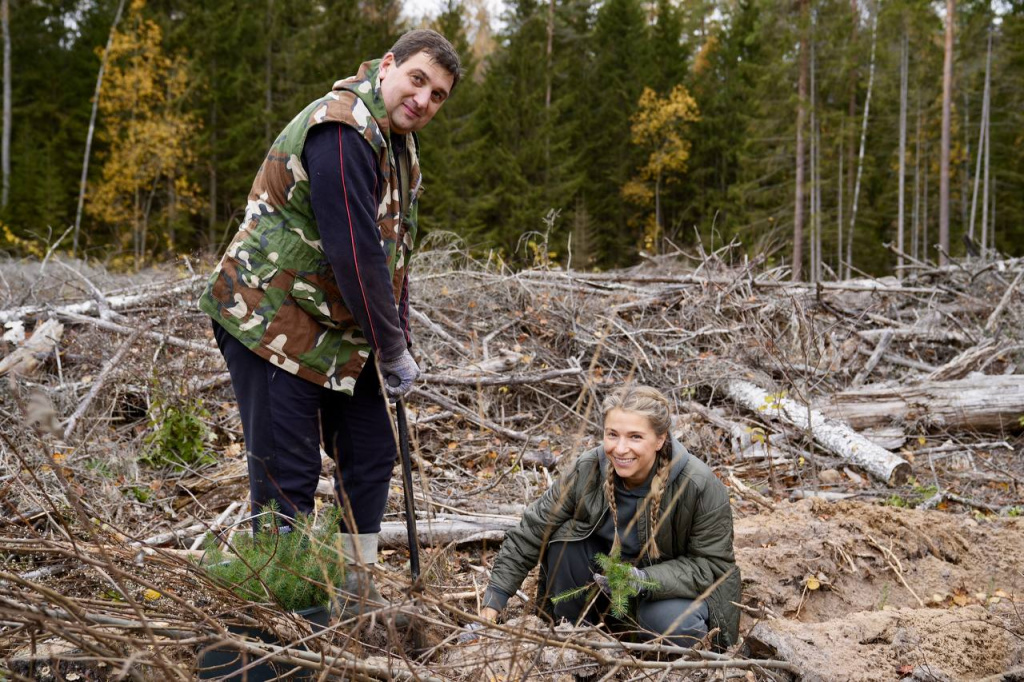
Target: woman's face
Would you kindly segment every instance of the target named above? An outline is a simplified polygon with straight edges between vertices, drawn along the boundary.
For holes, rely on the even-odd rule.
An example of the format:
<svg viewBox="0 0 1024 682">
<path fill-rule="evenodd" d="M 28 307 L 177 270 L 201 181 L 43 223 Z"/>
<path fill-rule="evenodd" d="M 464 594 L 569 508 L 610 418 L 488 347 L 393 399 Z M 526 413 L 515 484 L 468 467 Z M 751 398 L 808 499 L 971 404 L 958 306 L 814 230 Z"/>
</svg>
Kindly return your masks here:
<svg viewBox="0 0 1024 682">
<path fill-rule="evenodd" d="M 604 447 L 605 453 L 618 476 L 631 488 L 644 483 L 655 465 L 657 453 L 667 439 L 667 434 L 657 435 L 646 416 L 617 408 L 609 411 L 604 420 Z"/>
</svg>

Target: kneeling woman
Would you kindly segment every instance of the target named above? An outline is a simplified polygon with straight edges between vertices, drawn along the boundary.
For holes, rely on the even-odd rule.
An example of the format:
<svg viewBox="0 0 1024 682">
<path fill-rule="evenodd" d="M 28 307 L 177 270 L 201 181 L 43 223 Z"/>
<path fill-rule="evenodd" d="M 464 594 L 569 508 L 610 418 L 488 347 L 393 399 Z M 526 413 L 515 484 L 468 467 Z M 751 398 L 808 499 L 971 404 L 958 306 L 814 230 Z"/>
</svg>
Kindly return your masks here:
<svg viewBox="0 0 1024 682">
<path fill-rule="evenodd" d="M 591 583 L 608 590 L 608 582 L 595 560 L 595 554 L 616 555 L 632 564 L 632 575 L 637 587 L 646 586 L 630 604 L 631 615 L 645 639 L 660 638 L 674 645 L 691 646 L 716 628 L 715 647 L 726 648 L 737 639 L 741 582 L 733 551 L 733 525 L 728 492 L 706 465 L 670 436 L 671 415 L 667 398 L 653 387 L 627 386 L 617 390 L 603 402 L 604 444 L 581 455 L 569 472 L 560 477 L 544 495 L 528 507 L 519 526 L 508 532 L 496 559 L 480 615 L 494 621 L 534 566 L 542 563 L 539 597 L 541 608 L 558 619 L 598 621 L 609 603 L 603 595 L 593 600 L 588 593 L 552 605 L 550 598 Z"/>
</svg>

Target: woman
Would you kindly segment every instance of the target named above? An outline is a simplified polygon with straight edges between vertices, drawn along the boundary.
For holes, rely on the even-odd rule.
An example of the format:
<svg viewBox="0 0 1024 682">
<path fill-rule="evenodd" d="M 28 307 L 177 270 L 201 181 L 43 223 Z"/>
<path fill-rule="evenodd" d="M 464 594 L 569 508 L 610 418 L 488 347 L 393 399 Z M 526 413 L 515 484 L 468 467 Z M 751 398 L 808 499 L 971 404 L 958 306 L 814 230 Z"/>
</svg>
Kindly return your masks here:
<svg viewBox="0 0 1024 682">
<path fill-rule="evenodd" d="M 602 595 L 593 600 L 590 590 L 574 599 L 552 604 L 550 598 L 591 583 L 608 590 L 608 583 L 594 560 L 595 554 L 618 555 L 631 564 L 636 587 L 649 586 L 630 602 L 632 616 L 645 639 L 662 638 L 674 645 L 691 646 L 716 628 L 715 646 L 723 649 L 737 638 L 741 582 L 733 551 L 733 526 L 728 492 L 708 467 L 670 436 L 671 416 L 666 396 L 648 386 L 626 386 L 615 391 L 603 402 L 604 444 L 579 456 L 572 469 L 527 509 L 519 526 L 508 532 L 494 565 L 479 615 L 493 622 L 535 565 L 542 563 L 539 591 L 541 608 L 558 619 L 597 621 L 609 601 Z"/>
</svg>

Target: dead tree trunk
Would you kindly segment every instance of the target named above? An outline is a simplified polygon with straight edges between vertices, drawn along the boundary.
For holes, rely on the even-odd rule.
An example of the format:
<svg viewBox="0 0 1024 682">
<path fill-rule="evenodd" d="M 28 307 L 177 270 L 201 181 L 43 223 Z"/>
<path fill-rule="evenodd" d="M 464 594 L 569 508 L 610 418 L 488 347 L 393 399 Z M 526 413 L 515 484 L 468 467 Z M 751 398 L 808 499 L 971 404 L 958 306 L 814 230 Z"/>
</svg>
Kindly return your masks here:
<svg viewBox="0 0 1024 682">
<path fill-rule="evenodd" d="M 798 96 L 796 130 L 796 158 L 793 247 L 792 279 L 797 282 L 802 280 L 804 206 L 804 179 L 805 157 L 804 124 L 807 102 L 807 86 L 809 63 L 807 28 L 807 0 L 801 0 L 800 9 L 801 38 L 798 83 Z"/>
<path fill-rule="evenodd" d="M 889 425 L 896 423 L 918 423 L 924 426 L 981 431 L 1020 430 L 1019 418 L 1024 412 L 1024 375 L 993 376 L 976 374 L 963 379 L 948 381 L 926 381 L 910 386 L 884 386 L 870 385 L 842 392 L 832 397 L 829 405 L 822 408 L 830 416 L 841 419 L 857 429 Z"/>
<path fill-rule="evenodd" d="M 772 395 L 750 382 L 739 380 L 726 382 L 725 393 L 734 402 L 748 409 L 803 430 L 817 443 L 828 451 L 861 468 L 889 485 L 902 483 L 910 475 L 911 467 L 907 461 L 874 444 L 845 424 L 829 418 L 817 410 L 781 395 Z"/>
<path fill-rule="evenodd" d="M 519 524 L 519 519 L 512 517 L 479 517 L 460 515 L 445 515 L 429 520 L 417 519 L 417 535 L 419 543 L 423 546 L 440 547 L 454 543 L 459 544 L 484 540 L 499 541 L 503 539 L 506 532 Z M 408 546 L 408 534 L 405 522 L 386 522 L 381 525 L 380 538 L 381 547 L 389 548 L 404 548 Z"/>
<path fill-rule="evenodd" d="M 902 280 L 904 275 L 905 231 L 905 198 L 906 164 L 908 80 L 908 34 L 905 26 L 901 48 L 901 72 L 899 135 L 899 174 L 898 183 L 899 187 L 898 208 L 898 234 L 897 243 L 899 252 L 896 275 Z"/>
<path fill-rule="evenodd" d="M 11 48 L 8 0 L 1 0 L 0 5 L 0 23 L 2 23 L 3 55 L 3 105 L 2 142 L 0 142 L 0 173 L 2 177 L 2 189 L 0 189 L 0 207 L 6 207 L 9 201 L 10 179 L 10 146 L 12 119 L 11 66 Z"/>
<path fill-rule="evenodd" d="M 946 21 L 943 82 L 940 164 L 939 215 L 939 265 L 946 265 L 949 250 L 950 170 L 951 118 L 953 53 L 955 12 L 955 0 L 946 0 Z"/>
</svg>

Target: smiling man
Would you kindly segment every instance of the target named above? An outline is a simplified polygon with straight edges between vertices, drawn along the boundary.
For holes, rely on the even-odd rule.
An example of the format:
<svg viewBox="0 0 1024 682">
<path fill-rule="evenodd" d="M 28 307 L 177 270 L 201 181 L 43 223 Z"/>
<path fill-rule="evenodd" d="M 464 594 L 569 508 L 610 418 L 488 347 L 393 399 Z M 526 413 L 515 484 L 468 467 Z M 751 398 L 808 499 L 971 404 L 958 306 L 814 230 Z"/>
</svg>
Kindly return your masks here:
<svg viewBox="0 0 1024 682">
<path fill-rule="evenodd" d="M 417 231 L 417 199 L 422 188 L 416 132 L 428 124 L 453 91 L 460 77 L 460 59 L 451 44 L 434 30 L 416 30 L 403 35 L 383 58 L 363 63 L 356 75 L 336 82 L 330 92 L 306 106 L 278 135 L 256 176 L 240 228 L 209 281 L 198 305 L 213 318 L 215 337 L 228 366 L 239 407 L 247 452 L 251 502 L 254 514 L 275 501 L 284 527 L 298 513 L 311 513 L 321 466 L 320 446 L 335 460 L 335 492 L 345 510 L 340 541 L 349 564 L 341 602 L 345 616 L 382 605 L 367 567 L 376 561 L 378 536 L 396 452 L 383 391 L 395 400 L 410 390 L 420 371 L 410 352 L 408 264 Z M 386 380 L 382 391 L 376 367 Z"/>
</svg>

